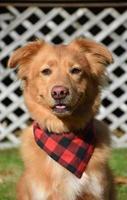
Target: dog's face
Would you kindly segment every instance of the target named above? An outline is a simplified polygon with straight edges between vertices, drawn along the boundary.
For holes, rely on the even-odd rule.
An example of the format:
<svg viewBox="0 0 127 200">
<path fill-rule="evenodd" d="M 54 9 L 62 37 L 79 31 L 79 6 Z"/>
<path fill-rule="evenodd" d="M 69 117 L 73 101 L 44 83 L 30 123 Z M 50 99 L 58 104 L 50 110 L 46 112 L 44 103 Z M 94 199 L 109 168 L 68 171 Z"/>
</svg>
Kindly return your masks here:
<svg viewBox="0 0 127 200">
<path fill-rule="evenodd" d="M 85 96 L 85 92 L 87 85 L 87 76 L 84 68 L 88 68 L 88 62 L 84 56 L 84 58 L 80 58 L 76 51 L 72 53 L 74 50 L 66 46 L 57 46 L 45 45 L 35 57 L 32 62 L 31 67 L 31 78 L 28 84 L 32 84 L 31 85 L 34 91 L 34 95 L 33 95 L 36 99 L 37 103 L 43 106 L 44 105 L 56 115 L 60 116 L 64 116 L 69 115 L 83 102 Z M 32 79 L 34 82 L 32 83 Z"/>
<path fill-rule="evenodd" d="M 26 46 L 19 49 L 12 55 L 9 62 L 9 66 L 14 67 L 19 64 L 19 76 L 24 82 L 24 91 L 35 101 L 38 106 L 44 107 L 55 115 L 59 117 L 65 117 L 71 115 L 75 112 L 80 114 L 88 105 L 93 103 L 99 92 L 99 87 L 102 83 L 102 77 L 104 76 L 105 66 L 113 61 L 110 53 L 105 47 L 90 40 L 78 39 L 67 45 L 53 45 L 38 41 L 36 42 L 30 43 Z"/>
</svg>

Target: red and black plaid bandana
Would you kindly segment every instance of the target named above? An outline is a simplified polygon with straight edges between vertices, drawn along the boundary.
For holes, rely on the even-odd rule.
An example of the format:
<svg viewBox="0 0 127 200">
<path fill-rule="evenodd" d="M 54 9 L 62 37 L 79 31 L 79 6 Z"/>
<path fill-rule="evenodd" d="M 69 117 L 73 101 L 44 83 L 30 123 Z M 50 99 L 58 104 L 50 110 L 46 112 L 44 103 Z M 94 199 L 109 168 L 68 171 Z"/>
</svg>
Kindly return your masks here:
<svg viewBox="0 0 127 200">
<path fill-rule="evenodd" d="M 40 148 L 44 150 L 49 156 L 75 175 L 80 179 L 82 175 L 87 166 L 90 159 L 93 153 L 95 145 L 95 132 L 93 127 L 93 123 L 90 123 L 84 131 L 82 130 L 79 134 L 79 132 L 76 133 L 72 132 L 59 134 L 45 130 L 41 129 L 37 123 L 34 123 L 34 134 L 36 143 L 38 144 Z"/>
</svg>

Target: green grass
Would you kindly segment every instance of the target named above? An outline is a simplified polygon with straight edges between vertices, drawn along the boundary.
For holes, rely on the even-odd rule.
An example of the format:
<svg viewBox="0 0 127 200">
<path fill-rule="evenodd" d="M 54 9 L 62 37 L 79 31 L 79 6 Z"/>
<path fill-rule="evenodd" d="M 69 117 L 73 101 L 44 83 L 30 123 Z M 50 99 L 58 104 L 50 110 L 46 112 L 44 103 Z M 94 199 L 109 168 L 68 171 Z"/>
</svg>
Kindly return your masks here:
<svg viewBox="0 0 127 200">
<path fill-rule="evenodd" d="M 15 193 L 16 183 L 18 179 L 21 174 L 23 167 L 22 160 L 21 162 L 20 156 L 18 150 L 14 149 L 10 150 L 2 151 L 0 151 L 0 200 L 15 200 Z M 116 176 L 126 176 L 127 178 L 127 149 L 120 149 L 118 150 L 113 150 L 112 155 L 110 162 L 111 168 L 112 166 L 113 171 Z M 118 184 L 117 189 L 118 200 L 127 200 L 127 185 L 119 185 Z"/>
<path fill-rule="evenodd" d="M 115 176 L 120 176 L 127 177 L 127 149 L 116 149 L 118 150 L 113 150 L 112 155 L 112 157 L 110 161 L 110 165 L 113 171 Z M 116 186 L 117 192 L 117 199 L 120 200 L 127 200 L 127 185 L 118 185 Z"/>
<path fill-rule="evenodd" d="M 0 152 L 0 200 L 14 200 L 16 199 L 15 195 L 15 191 L 16 185 L 17 180 L 21 174 L 23 166 L 23 165 L 20 158 L 18 151 L 14 149 L 11 150 L 1 151 Z"/>
</svg>

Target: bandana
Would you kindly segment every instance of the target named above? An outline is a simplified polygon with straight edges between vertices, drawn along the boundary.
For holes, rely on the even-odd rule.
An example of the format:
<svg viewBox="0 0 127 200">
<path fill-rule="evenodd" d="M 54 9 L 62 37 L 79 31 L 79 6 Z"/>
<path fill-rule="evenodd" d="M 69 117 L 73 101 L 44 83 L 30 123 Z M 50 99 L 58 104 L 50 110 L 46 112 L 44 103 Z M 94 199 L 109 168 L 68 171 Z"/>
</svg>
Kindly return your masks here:
<svg viewBox="0 0 127 200">
<path fill-rule="evenodd" d="M 33 128 L 35 140 L 38 146 L 46 152 L 50 157 L 56 161 L 61 165 L 72 173 L 80 179 L 82 175 L 85 170 L 92 155 L 94 150 L 95 144 L 95 133 L 94 129 L 93 124 L 94 123 L 90 122 L 87 127 L 83 130 L 75 132 L 69 132 L 65 133 L 65 132 L 60 134 L 41 129 L 37 123 L 34 123 Z"/>
</svg>

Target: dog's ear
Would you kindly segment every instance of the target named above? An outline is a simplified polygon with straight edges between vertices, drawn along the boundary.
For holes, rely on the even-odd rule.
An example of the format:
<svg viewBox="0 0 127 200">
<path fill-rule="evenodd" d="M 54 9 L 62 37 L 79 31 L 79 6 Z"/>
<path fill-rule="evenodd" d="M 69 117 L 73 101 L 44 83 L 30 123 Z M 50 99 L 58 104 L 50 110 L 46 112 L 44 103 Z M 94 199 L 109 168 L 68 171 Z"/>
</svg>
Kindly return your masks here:
<svg viewBox="0 0 127 200">
<path fill-rule="evenodd" d="M 92 40 L 88 39 L 79 38 L 72 42 L 73 47 L 82 53 L 86 57 L 91 68 L 91 70 L 93 74 L 94 75 L 99 77 L 99 76 L 104 74 L 105 70 L 105 66 L 109 65 L 109 64 L 113 63 L 113 60 L 112 55 L 108 49 L 103 45 Z"/>
<path fill-rule="evenodd" d="M 37 40 L 39 41 L 30 42 L 26 45 L 25 46 L 18 49 L 14 51 L 10 58 L 9 59 L 8 63 L 8 67 L 13 68 L 18 67 L 19 74 L 20 78 L 24 78 L 22 77 L 24 74 L 25 70 L 29 70 L 24 68 L 27 68 L 26 65 L 32 58 L 36 53 L 37 55 L 37 53 L 43 45 L 44 43 L 44 41 L 41 41 Z"/>
</svg>

